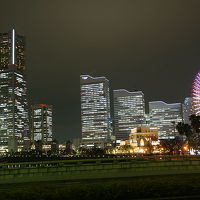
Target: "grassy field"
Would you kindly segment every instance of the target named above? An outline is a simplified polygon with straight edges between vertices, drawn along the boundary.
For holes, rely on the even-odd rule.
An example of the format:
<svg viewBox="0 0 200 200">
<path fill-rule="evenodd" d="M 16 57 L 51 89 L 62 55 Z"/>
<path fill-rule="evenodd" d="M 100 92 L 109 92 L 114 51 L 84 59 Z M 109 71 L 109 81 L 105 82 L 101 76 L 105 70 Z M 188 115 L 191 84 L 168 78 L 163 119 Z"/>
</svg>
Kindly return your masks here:
<svg viewBox="0 0 200 200">
<path fill-rule="evenodd" d="M 85 200 L 83 199 L 91 200 L 114 200 L 121 199 L 125 200 L 138 199 L 144 199 L 148 198 L 153 199 L 200 199 L 200 174 L 190 174 L 185 175 L 179 175 L 157 176 L 142 177 L 132 178 L 110 179 L 87 180 L 65 181 L 43 182 L 32 183 L 10 184 L 0 184 L 0 199 L 25 200 L 36 200 L 43 199 L 41 200 L 66 199 L 74 200 L 76 199 Z"/>
</svg>

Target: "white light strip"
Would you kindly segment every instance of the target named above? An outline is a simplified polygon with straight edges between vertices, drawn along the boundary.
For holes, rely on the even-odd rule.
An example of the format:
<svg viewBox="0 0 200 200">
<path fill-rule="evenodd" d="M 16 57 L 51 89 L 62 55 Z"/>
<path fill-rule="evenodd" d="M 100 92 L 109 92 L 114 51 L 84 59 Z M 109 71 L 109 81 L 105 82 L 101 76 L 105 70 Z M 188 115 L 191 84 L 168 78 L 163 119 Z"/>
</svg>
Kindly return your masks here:
<svg viewBox="0 0 200 200">
<path fill-rule="evenodd" d="M 102 79 L 100 78 L 104 79 L 109 80 L 105 78 L 107 77 L 101 76 L 103 77 L 93 77 L 89 75 L 81 75 L 80 77 L 84 79 L 86 77 L 90 77 L 90 78 L 95 80 L 96 79 Z"/>
<path fill-rule="evenodd" d="M 13 28 L 12 33 L 12 64 L 15 64 L 15 31 Z"/>
</svg>

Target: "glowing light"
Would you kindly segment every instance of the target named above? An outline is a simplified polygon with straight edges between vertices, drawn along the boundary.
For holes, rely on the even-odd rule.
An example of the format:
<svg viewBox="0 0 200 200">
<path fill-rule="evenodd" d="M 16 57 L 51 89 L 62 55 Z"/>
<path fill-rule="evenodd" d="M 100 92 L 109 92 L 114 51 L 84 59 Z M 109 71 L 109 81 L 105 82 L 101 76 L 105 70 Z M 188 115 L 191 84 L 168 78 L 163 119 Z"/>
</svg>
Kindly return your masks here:
<svg viewBox="0 0 200 200">
<path fill-rule="evenodd" d="M 134 150 L 130 149 L 130 153 L 133 153 L 133 151 Z"/>
<path fill-rule="evenodd" d="M 192 92 L 193 105 L 194 109 L 196 115 L 199 115 L 200 111 L 200 72 L 197 73 L 199 74 L 197 74 L 193 83 Z"/>
<path fill-rule="evenodd" d="M 48 106 L 45 104 L 39 104 L 39 105 L 45 107 L 43 106 Z"/>
<path fill-rule="evenodd" d="M 12 64 L 15 64 L 15 31 L 13 28 L 12 33 Z"/>
<path fill-rule="evenodd" d="M 139 151 L 141 153 L 145 153 L 145 151 L 144 150 L 140 148 Z"/>
<path fill-rule="evenodd" d="M 185 149 L 183 150 L 188 150 L 188 147 L 186 146 L 182 147 Z"/>
</svg>

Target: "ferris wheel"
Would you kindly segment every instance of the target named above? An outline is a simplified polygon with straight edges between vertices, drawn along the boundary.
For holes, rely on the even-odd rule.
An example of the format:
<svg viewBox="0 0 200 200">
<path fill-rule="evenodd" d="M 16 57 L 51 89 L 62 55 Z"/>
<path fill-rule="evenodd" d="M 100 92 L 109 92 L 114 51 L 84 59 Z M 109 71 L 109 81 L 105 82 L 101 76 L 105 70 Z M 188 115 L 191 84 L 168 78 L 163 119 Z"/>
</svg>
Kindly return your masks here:
<svg viewBox="0 0 200 200">
<path fill-rule="evenodd" d="M 195 77 L 193 84 L 192 91 L 192 95 L 193 109 L 196 115 L 200 115 L 200 72 L 198 72 L 198 73 Z"/>
</svg>

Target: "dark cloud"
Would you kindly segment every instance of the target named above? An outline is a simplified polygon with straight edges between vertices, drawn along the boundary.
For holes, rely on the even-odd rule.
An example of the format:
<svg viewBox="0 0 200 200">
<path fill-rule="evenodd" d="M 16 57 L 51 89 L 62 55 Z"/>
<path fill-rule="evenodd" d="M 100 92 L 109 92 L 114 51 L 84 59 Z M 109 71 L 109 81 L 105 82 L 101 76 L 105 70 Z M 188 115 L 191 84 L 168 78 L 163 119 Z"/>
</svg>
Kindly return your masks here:
<svg viewBox="0 0 200 200">
<path fill-rule="evenodd" d="M 31 97 L 31 102 L 36 103 L 44 103 L 53 104 L 54 108 L 54 130 L 57 137 L 62 140 L 68 138 L 80 136 L 80 112 L 79 89 L 79 78 L 80 74 L 90 74 L 94 76 L 101 76 L 105 75 L 110 81 L 112 89 L 125 88 L 129 90 L 141 90 L 145 92 L 146 102 L 154 100 L 162 100 L 170 103 L 175 102 L 182 102 L 184 98 L 190 94 L 191 86 L 194 76 L 200 68 L 200 28 L 199 24 L 200 14 L 199 10 L 200 4 L 200 0 L 176 0 L 172 1 L 164 0 L 130 0 L 120 1 L 116 0 L 106 1 L 92 1 L 45 0 L 41 1 L 37 0 L 32 1 L 22 0 L 15 1 L 11 0 L 1 2 L 1 32 L 6 32 L 14 26 L 19 34 L 24 34 L 27 38 L 27 58 L 28 78 Z"/>
</svg>

